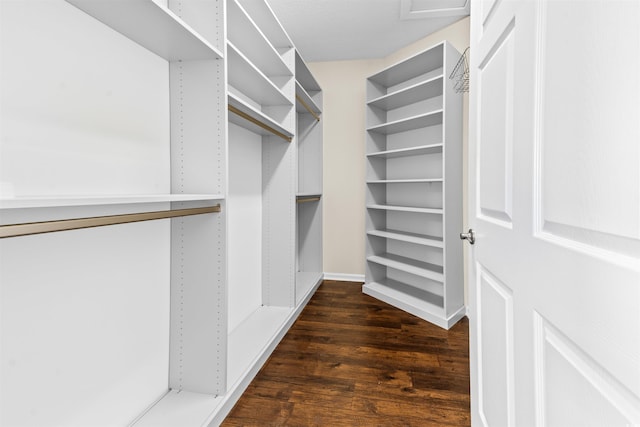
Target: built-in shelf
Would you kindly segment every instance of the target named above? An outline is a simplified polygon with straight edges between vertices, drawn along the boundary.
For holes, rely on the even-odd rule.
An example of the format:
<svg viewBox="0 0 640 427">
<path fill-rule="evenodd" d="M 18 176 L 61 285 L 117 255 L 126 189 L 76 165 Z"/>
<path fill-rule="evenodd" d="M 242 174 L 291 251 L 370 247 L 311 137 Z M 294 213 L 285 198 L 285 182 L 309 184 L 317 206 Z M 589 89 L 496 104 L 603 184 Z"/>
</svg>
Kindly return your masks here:
<svg viewBox="0 0 640 427">
<path fill-rule="evenodd" d="M 443 76 L 439 76 L 429 80 L 412 85 L 408 87 L 379 97 L 369 102 L 368 105 L 386 110 L 390 110 L 415 103 L 427 99 L 443 95 Z"/>
<path fill-rule="evenodd" d="M 401 119 L 394 121 L 370 127 L 366 130 L 372 132 L 388 135 L 423 128 L 440 124 L 442 124 L 443 116 L 443 109 L 437 110 L 423 114 Z"/>
<path fill-rule="evenodd" d="M 382 158 L 387 159 L 392 158 L 414 156 L 430 154 L 442 153 L 443 149 L 443 143 L 436 144 L 424 145 L 413 147 L 389 150 L 374 152 L 367 154 L 367 157 L 374 158 Z"/>
<path fill-rule="evenodd" d="M 447 77 L 460 54 L 445 41 L 371 75 L 366 82 L 366 156 L 367 162 L 365 282 L 363 292 L 447 329 L 464 316 L 464 301 L 462 267 L 462 253 L 457 230 L 462 228 L 462 149 L 462 99 L 454 92 L 452 83 Z"/>
<path fill-rule="evenodd" d="M 123 1 L 101 0 L 67 0 L 67 1 L 128 38 L 161 57 L 170 61 L 179 61 L 213 59 L 219 59 L 223 57 L 222 53 L 197 33 L 179 17 L 166 7 L 162 6 L 151 0 Z"/>
<path fill-rule="evenodd" d="M 386 279 L 378 282 L 372 282 L 366 283 L 363 287 L 363 292 L 378 299 L 438 325 L 442 327 L 448 328 L 448 322 L 445 314 L 443 297 L 432 293 L 415 288 L 398 281 L 390 279 Z"/>
<path fill-rule="evenodd" d="M 441 183 L 444 181 L 440 178 L 433 179 L 405 179 L 383 180 L 368 180 L 366 184 L 394 184 L 417 183 Z"/>
<path fill-rule="evenodd" d="M 255 66 L 268 76 L 292 76 L 293 74 L 282 58 L 253 20 L 236 0 L 231 0 L 227 2 L 228 24 L 228 38 L 233 44 L 240 51 L 255 64 Z"/>
<path fill-rule="evenodd" d="M 434 71 L 438 75 L 449 75 L 442 70 L 444 62 L 444 53 L 442 44 L 440 44 L 390 66 L 375 74 L 369 77 L 370 81 L 387 88 L 392 88 L 395 86 L 413 79 L 420 76 L 431 76 Z"/>
<path fill-rule="evenodd" d="M 21 197 L 0 199 L 0 210 L 13 209 L 63 207 L 94 206 L 107 205 L 152 204 L 151 203 L 175 202 L 215 201 L 224 199 L 224 196 L 220 194 L 145 194 L 141 195 L 79 196 L 70 197 L 66 196 Z"/>
<path fill-rule="evenodd" d="M 442 282 L 444 282 L 443 267 L 441 266 L 389 253 L 385 253 L 378 255 L 372 255 L 367 257 L 368 261 L 382 265 L 432 280 Z"/>
<path fill-rule="evenodd" d="M 297 271 L 296 274 L 296 293 L 297 299 L 302 299 L 309 295 L 313 291 L 318 287 L 323 279 L 324 274 L 321 272 L 309 272 Z"/>
<path fill-rule="evenodd" d="M 259 69 L 240 51 L 231 42 L 227 42 L 228 49 L 227 52 L 228 70 L 229 68 L 228 78 L 229 84 L 250 98 L 255 102 L 263 106 L 270 106 L 279 105 L 292 106 L 293 102 Z"/>
<path fill-rule="evenodd" d="M 367 232 L 368 235 L 393 240 L 402 241 L 415 244 L 439 248 L 443 248 L 443 237 L 432 236 L 416 233 L 402 231 L 385 229 L 372 229 Z"/>
<path fill-rule="evenodd" d="M 286 129 L 273 119 L 246 102 L 229 90 L 228 93 L 228 104 L 230 111 L 228 118 L 230 122 L 245 128 L 255 133 L 263 135 L 276 135 L 290 143 L 293 137 L 293 133 Z"/>
<path fill-rule="evenodd" d="M 298 102 L 296 104 L 296 111 L 299 113 L 308 113 L 313 115 L 316 120 L 320 120 L 321 109 L 320 109 L 312 98 L 300 83 L 296 81 L 296 98 Z"/>
<path fill-rule="evenodd" d="M 371 204 L 367 205 L 367 209 L 372 209 L 392 211 L 410 212 L 417 213 L 421 213 L 434 214 L 443 215 L 443 209 L 433 208 L 425 208 L 413 207 L 401 206 L 387 205 Z"/>
</svg>

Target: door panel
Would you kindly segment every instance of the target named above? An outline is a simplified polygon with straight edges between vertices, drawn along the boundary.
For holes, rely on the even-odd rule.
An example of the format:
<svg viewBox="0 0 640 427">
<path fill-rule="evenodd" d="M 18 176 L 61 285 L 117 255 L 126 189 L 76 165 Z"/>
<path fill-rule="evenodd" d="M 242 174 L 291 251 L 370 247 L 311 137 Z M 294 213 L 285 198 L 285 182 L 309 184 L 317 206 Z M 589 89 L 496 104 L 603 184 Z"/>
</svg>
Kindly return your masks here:
<svg viewBox="0 0 640 427">
<path fill-rule="evenodd" d="M 470 282 L 469 301 L 471 360 L 472 424 L 492 426 L 615 426 L 640 425 L 640 26 L 640 1 L 499 0 L 494 2 L 477 1 L 471 5 L 471 61 L 469 157 L 469 223 L 477 235 L 469 257 Z"/>
<path fill-rule="evenodd" d="M 476 266 L 479 293 L 478 297 L 481 302 L 480 309 L 477 314 L 478 324 L 479 374 L 482 379 L 482 386 L 479 391 L 480 411 L 483 424 L 487 426 L 504 426 L 513 425 L 514 412 L 513 403 L 514 384 L 513 371 L 513 303 L 511 290 L 480 266 Z"/>
<path fill-rule="evenodd" d="M 503 33 L 489 50 L 488 54 L 479 67 L 478 76 L 482 90 L 480 94 L 479 121 L 482 125 L 479 130 L 480 134 L 479 145 L 479 165 L 478 172 L 479 194 L 478 204 L 480 208 L 480 214 L 488 219 L 492 219 L 505 226 L 510 227 L 512 211 L 513 160 L 512 156 L 513 132 L 513 118 L 514 42 L 514 26 L 512 20 Z"/>
<path fill-rule="evenodd" d="M 632 425 L 634 419 L 637 419 L 639 410 L 634 399 L 617 380 L 541 316 L 536 312 L 535 317 L 536 343 L 536 365 L 537 411 L 539 415 L 539 425 L 557 426 L 596 427 L 608 425 L 616 426 Z"/>
</svg>

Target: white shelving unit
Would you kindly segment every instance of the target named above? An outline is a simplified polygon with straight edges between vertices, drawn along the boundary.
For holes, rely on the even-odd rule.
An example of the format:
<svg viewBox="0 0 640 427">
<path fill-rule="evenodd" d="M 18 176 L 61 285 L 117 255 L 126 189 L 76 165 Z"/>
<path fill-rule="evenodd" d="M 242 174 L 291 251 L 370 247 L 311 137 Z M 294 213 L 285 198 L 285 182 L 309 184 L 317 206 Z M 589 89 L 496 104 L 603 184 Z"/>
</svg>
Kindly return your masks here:
<svg viewBox="0 0 640 427">
<path fill-rule="evenodd" d="M 2 389 L 1 425 L 166 425 L 167 420 L 188 412 L 195 426 L 205 424 L 218 396 L 226 390 L 226 140 L 225 117 L 224 4 L 220 1 L 183 1 L 179 11 L 152 1 L 118 2 L 95 0 L 70 0 L 29 5 L 14 1 L 2 5 L 3 98 L 1 139 L 0 258 Z"/>
<path fill-rule="evenodd" d="M 164 1 L 58 0 L 38 3 L 8 2 L 2 4 L 2 112 L 0 119 L 0 243 L 1 425 L 59 425 L 212 426 L 220 424 L 302 309 L 322 280 L 322 125 L 317 123 L 322 103 L 321 91 L 265 0 L 200 0 Z M 299 112 L 303 101 L 314 113 Z"/>
<path fill-rule="evenodd" d="M 462 250 L 458 237 L 462 224 L 462 100 L 447 77 L 460 55 L 448 42 L 443 42 L 367 78 L 367 182 L 366 209 L 367 215 L 366 280 L 364 292 L 442 327 L 448 329 L 464 316 Z"/>
<path fill-rule="evenodd" d="M 296 223 L 297 242 L 296 261 L 296 301 L 303 301 L 311 295 L 319 285 L 323 278 L 322 233 L 322 190 L 323 123 L 321 118 L 322 110 L 322 91 L 320 86 L 313 76 L 300 55 L 296 51 L 295 66 L 296 88 L 295 92 L 297 113 L 296 117 L 297 171 L 298 169 L 296 199 L 297 208 Z"/>
</svg>

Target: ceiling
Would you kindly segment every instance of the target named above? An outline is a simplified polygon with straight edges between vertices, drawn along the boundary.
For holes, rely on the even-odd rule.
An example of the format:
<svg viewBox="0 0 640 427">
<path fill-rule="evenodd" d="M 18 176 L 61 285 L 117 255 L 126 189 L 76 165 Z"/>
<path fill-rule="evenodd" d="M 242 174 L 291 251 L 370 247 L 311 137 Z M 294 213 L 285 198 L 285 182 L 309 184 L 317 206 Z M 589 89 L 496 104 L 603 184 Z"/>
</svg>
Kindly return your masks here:
<svg viewBox="0 0 640 427">
<path fill-rule="evenodd" d="M 303 57 L 307 62 L 378 58 L 386 56 L 402 47 L 422 38 L 459 20 L 469 14 L 469 0 L 267 0 Z"/>
</svg>

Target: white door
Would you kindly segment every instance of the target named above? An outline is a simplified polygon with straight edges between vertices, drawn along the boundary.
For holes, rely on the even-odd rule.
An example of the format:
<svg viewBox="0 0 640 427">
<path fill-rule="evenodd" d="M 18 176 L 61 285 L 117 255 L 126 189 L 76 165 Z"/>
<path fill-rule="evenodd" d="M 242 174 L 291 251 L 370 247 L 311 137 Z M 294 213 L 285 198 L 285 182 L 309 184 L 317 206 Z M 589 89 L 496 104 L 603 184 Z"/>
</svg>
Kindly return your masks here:
<svg viewBox="0 0 640 427">
<path fill-rule="evenodd" d="M 592 0 L 574 1 L 490 0 L 471 3 L 471 81 L 469 157 L 469 224 L 475 231 L 476 243 L 470 247 L 470 315 L 472 418 L 473 426 L 640 426 L 640 1 Z"/>
</svg>

